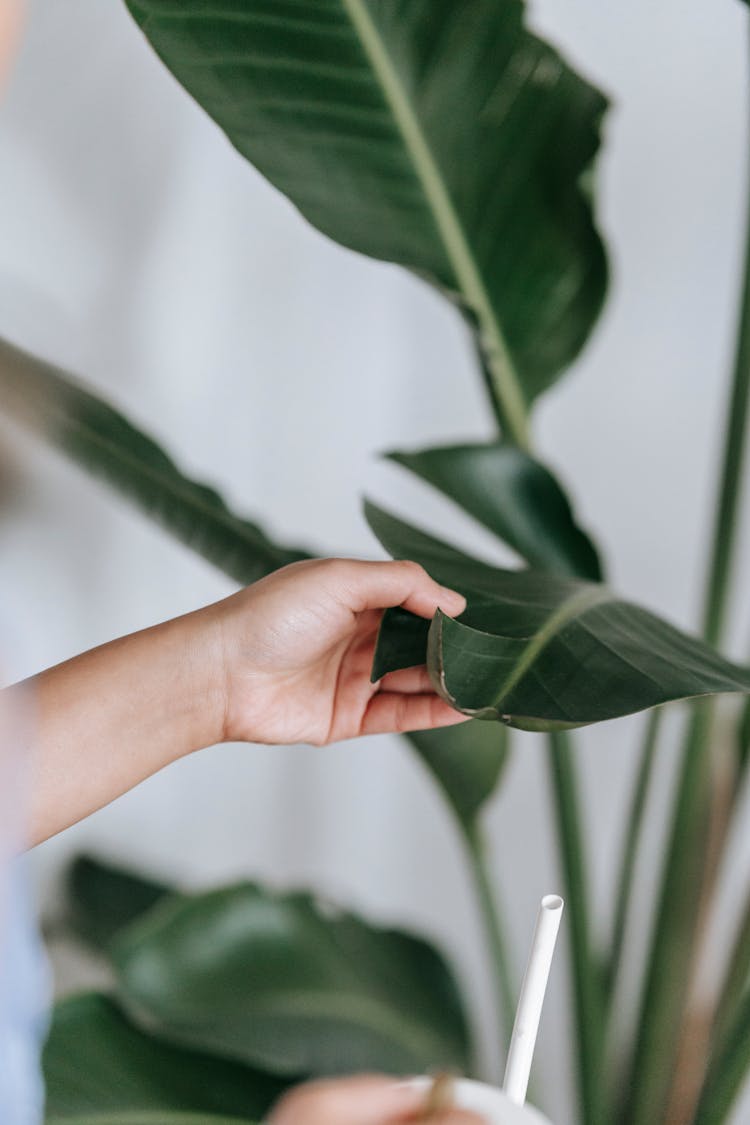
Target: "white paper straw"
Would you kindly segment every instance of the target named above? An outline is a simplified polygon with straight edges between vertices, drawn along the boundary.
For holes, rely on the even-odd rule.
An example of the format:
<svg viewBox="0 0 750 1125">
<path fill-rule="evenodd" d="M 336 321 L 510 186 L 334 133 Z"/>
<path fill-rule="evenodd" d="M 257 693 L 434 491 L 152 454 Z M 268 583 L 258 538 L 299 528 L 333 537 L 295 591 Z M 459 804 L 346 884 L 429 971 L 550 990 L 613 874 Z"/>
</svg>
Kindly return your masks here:
<svg viewBox="0 0 750 1125">
<path fill-rule="evenodd" d="M 547 895 L 541 901 L 526 969 L 522 985 L 509 1049 L 504 1081 L 504 1090 L 510 1100 L 519 1105 L 524 1105 L 543 1003 L 564 904 L 559 895 Z"/>
</svg>

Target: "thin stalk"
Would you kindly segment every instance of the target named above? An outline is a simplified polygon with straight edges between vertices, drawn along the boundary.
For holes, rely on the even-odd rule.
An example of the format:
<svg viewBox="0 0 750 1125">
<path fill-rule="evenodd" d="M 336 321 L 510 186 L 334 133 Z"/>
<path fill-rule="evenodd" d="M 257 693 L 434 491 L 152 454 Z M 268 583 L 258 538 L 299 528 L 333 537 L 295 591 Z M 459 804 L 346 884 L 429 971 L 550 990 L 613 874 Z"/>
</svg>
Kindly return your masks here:
<svg viewBox="0 0 750 1125">
<path fill-rule="evenodd" d="M 630 910 L 636 862 L 641 839 L 647 796 L 653 772 L 657 742 L 663 714 L 662 709 L 655 709 L 649 714 L 638 770 L 633 789 L 626 825 L 626 832 L 620 864 L 614 912 L 610 954 L 605 973 L 605 992 L 608 1019 L 616 993 L 622 958 L 626 925 Z"/>
<path fill-rule="evenodd" d="M 733 944 L 716 1000 L 711 1035 L 713 1054 L 722 1049 L 750 980 L 750 893 L 748 891 L 742 914 L 739 919 Z M 741 811 L 750 745 L 750 709 L 745 705 L 738 725 L 734 774 L 730 782 L 731 790 L 728 801 L 729 809 L 728 816 L 729 820 Z"/>
<path fill-rule="evenodd" d="M 602 1119 L 602 1087 L 601 1083 L 604 1040 L 604 1014 L 601 970 L 593 948 L 589 910 L 588 875 L 586 868 L 579 795 L 571 739 L 567 733 L 561 731 L 548 734 L 548 758 L 560 856 L 571 938 L 570 946 L 579 1093 L 583 1125 L 597 1125 Z"/>
<path fill-rule="evenodd" d="M 736 781 L 738 792 L 745 777 L 750 756 L 750 697 L 743 706 L 737 726 L 735 747 L 736 767 L 737 776 Z"/>
<path fill-rule="evenodd" d="M 717 645 L 721 639 L 727 609 L 730 574 L 733 560 L 738 508 L 747 440 L 748 418 L 748 406 L 750 402 L 750 166 L 746 182 L 745 252 L 732 382 L 725 420 L 724 457 L 714 524 L 713 552 L 709 568 L 703 615 L 703 635 L 710 644 Z M 750 159 L 750 143 L 747 155 Z"/>
<path fill-rule="evenodd" d="M 680 1043 L 680 1033 L 686 998 L 690 986 L 710 827 L 711 785 L 710 759 L 706 749 L 712 714 L 710 703 L 700 703 L 691 717 L 679 775 L 669 842 L 653 929 L 650 952 L 644 979 L 638 1030 L 628 1086 L 630 1097 L 623 1119 L 629 1125 L 649 1125 L 663 1120 Z"/>
<path fill-rule="evenodd" d="M 750 187 L 749 183 L 744 273 L 733 378 L 725 422 L 724 458 L 714 525 L 713 552 L 708 578 L 703 617 L 703 635 L 710 644 L 717 645 L 721 639 L 725 622 L 736 532 L 737 514 L 742 482 L 742 470 L 746 452 L 747 436 L 748 406 L 750 399 Z"/>
<path fill-rule="evenodd" d="M 750 897 L 749 895 L 740 922 L 716 1009 L 712 1037 L 715 1048 L 720 1050 L 725 1043 L 734 1018 L 742 1003 L 750 975 Z"/>
<path fill-rule="evenodd" d="M 724 1043 L 712 1061 L 709 1071 L 693 1121 L 693 1125 L 723 1125 L 729 1117 L 737 1097 L 744 1085 L 750 1065 L 750 995 L 746 992 L 741 1000 L 733 1026 L 729 1030 Z"/>
<path fill-rule="evenodd" d="M 661 1118 L 669 1094 L 670 1076 L 679 1051 L 680 1029 L 693 972 L 700 915 L 705 906 L 706 850 L 710 825 L 711 775 L 709 752 L 712 706 L 703 702 L 696 707 L 684 749 L 677 788 L 672 827 L 646 975 L 639 1031 L 632 1063 L 628 1125 L 650 1125 Z M 725 422 L 724 456 L 716 506 L 712 552 L 708 572 L 703 613 L 703 635 L 714 646 L 721 641 L 727 610 L 747 428 L 748 403 L 750 396 L 750 177 L 748 183 L 745 257 L 733 375 Z"/>
<path fill-rule="evenodd" d="M 509 1043 L 514 1021 L 517 992 L 511 970 L 507 943 L 493 890 L 486 852 L 478 826 L 475 822 L 472 826 L 462 825 L 485 934 L 493 970 L 492 976 L 495 993 L 497 1018 L 502 1044 Z M 503 1075 L 497 1074 L 498 1083 Z"/>
</svg>

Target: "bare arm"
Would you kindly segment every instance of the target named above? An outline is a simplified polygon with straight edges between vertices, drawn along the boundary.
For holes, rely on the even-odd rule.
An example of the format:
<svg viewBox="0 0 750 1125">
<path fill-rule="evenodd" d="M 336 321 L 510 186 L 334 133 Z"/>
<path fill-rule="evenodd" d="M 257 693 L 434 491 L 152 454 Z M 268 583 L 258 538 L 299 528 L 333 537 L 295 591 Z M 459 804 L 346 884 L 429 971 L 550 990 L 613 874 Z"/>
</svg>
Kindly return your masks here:
<svg viewBox="0 0 750 1125">
<path fill-rule="evenodd" d="M 426 729 L 458 722 L 463 719 L 436 695 L 424 668 L 393 673 L 374 686 L 368 680 L 378 627 L 385 606 L 400 605 L 429 618 L 438 606 L 451 615 L 464 609 L 463 597 L 436 584 L 416 564 L 363 562 L 335 559 L 297 563 L 216 604 L 99 647 L 45 671 L 21 686 L 33 691 L 36 720 L 32 745 L 31 843 L 39 842 L 91 813 L 174 760 L 197 749 L 225 741 L 322 744 L 369 733 Z"/>
</svg>

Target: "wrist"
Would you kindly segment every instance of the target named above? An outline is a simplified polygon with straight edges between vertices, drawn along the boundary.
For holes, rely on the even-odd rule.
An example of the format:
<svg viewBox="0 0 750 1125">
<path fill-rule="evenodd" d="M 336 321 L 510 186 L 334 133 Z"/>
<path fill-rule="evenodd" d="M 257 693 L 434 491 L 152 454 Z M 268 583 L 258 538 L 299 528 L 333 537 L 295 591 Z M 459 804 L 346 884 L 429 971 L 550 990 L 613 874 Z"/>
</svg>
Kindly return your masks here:
<svg viewBox="0 0 750 1125">
<path fill-rule="evenodd" d="M 227 741 L 227 704 L 228 692 L 225 641 L 221 618 L 216 606 L 209 606 L 157 627 L 166 630 L 165 648 L 179 673 L 176 685 L 177 709 L 176 716 L 180 728 L 175 749 L 175 759 L 190 752 Z"/>
</svg>

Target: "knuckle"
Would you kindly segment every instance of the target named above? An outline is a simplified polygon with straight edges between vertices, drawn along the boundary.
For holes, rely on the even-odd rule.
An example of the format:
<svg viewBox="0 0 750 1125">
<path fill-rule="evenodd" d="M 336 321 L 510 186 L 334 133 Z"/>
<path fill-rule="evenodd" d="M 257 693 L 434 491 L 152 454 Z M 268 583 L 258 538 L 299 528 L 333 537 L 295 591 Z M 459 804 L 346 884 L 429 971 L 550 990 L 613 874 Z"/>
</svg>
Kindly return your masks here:
<svg viewBox="0 0 750 1125">
<path fill-rule="evenodd" d="M 410 701 L 408 697 L 404 695 L 399 698 L 396 704 L 395 715 L 395 725 L 397 730 L 402 732 L 408 730 L 410 726 Z"/>
</svg>

